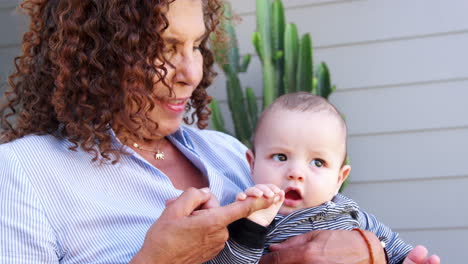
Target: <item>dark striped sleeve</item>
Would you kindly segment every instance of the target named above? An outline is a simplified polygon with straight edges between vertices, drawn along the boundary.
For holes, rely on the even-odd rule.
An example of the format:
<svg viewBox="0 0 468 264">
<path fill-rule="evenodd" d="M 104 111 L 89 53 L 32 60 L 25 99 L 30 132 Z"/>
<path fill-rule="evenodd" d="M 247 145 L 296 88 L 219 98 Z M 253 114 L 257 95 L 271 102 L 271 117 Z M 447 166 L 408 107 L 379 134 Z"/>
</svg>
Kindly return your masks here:
<svg viewBox="0 0 468 264">
<path fill-rule="evenodd" d="M 229 239 L 226 244 L 223 250 L 213 259 L 205 263 L 212 264 L 254 264 L 259 263 L 260 258 L 262 257 L 263 249 L 256 249 L 247 247 L 244 245 L 242 245 L 231 239 Z"/>
<path fill-rule="evenodd" d="M 258 263 L 262 255 L 267 232 L 267 228 L 245 218 L 243 218 L 234 222 L 228 226 L 229 234 L 229 238 L 223 250 L 212 260 L 207 263 L 213 264 L 217 263 L 242 264 Z"/>
</svg>

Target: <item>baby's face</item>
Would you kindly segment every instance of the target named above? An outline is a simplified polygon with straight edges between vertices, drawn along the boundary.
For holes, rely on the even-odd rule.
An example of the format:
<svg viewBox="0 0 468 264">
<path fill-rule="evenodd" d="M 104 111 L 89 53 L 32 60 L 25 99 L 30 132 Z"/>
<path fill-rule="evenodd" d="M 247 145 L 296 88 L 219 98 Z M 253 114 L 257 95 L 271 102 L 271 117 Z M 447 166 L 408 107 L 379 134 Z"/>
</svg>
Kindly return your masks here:
<svg viewBox="0 0 468 264">
<path fill-rule="evenodd" d="M 332 199 L 337 193 L 342 183 L 349 173 L 350 166 L 341 167 L 345 153 L 345 131 L 337 117 L 325 111 L 317 112 L 305 112 L 277 109 L 267 114 L 264 118 L 255 137 L 255 159 L 250 158 L 252 170 L 252 179 L 257 184 L 264 184 L 271 183 L 275 184 L 285 191 L 285 200 L 279 214 L 288 214 L 299 209 L 316 206 Z"/>
</svg>

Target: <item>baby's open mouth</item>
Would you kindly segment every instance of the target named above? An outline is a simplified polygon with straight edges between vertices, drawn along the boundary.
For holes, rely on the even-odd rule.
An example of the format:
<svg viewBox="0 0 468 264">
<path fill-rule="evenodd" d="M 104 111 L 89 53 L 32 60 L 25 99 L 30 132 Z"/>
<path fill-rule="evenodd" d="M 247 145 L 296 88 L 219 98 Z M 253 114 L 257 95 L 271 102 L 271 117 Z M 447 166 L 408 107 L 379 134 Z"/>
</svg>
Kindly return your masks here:
<svg viewBox="0 0 468 264">
<path fill-rule="evenodd" d="M 292 189 L 288 190 L 285 194 L 285 199 L 294 200 L 301 200 L 302 198 L 301 194 L 296 190 Z"/>
</svg>

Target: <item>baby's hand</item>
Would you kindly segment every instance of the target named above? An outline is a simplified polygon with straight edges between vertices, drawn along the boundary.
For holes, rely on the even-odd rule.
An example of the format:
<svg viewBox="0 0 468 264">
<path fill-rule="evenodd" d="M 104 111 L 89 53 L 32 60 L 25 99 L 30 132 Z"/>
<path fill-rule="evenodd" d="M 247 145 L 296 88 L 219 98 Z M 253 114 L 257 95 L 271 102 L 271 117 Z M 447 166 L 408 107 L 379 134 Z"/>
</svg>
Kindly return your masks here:
<svg viewBox="0 0 468 264">
<path fill-rule="evenodd" d="M 440 260 L 439 256 L 435 255 L 432 255 L 428 257 L 428 252 L 426 248 L 424 246 L 418 245 L 410 251 L 405 259 L 404 258 L 403 264 L 440 264 Z"/>
<path fill-rule="evenodd" d="M 276 215 L 282 204 L 284 200 L 284 191 L 280 189 L 280 188 L 273 184 L 258 184 L 253 187 L 250 187 L 243 192 L 238 194 L 236 198 L 239 201 L 245 200 L 247 197 L 264 198 L 274 198 L 274 203 L 269 207 L 265 209 L 259 210 L 255 212 L 248 216 L 248 219 L 259 224 L 263 226 L 268 226 L 272 221 Z"/>
</svg>

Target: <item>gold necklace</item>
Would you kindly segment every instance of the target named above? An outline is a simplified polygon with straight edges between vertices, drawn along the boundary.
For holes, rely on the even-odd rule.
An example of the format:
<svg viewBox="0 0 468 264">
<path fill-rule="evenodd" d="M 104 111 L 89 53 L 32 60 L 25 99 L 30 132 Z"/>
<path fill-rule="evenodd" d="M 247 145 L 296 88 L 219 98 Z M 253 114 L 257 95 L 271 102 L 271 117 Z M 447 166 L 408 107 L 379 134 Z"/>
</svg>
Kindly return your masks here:
<svg viewBox="0 0 468 264">
<path fill-rule="evenodd" d="M 161 143 L 164 139 L 162 139 L 158 144 L 156 148 L 156 151 L 147 149 L 145 149 L 140 146 L 136 143 L 133 143 L 133 146 L 138 149 L 140 150 L 154 153 L 154 158 L 157 160 L 164 160 L 165 156 L 164 152 L 160 151 L 159 147 Z"/>
</svg>

